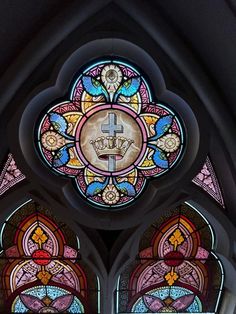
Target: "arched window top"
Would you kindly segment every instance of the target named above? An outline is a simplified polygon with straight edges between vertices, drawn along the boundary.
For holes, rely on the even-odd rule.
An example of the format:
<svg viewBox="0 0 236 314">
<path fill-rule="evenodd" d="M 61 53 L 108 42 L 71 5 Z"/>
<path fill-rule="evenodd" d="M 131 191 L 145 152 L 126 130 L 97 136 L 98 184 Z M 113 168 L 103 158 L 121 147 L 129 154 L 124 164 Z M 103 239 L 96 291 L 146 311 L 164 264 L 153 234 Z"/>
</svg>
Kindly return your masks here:
<svg viewBox="0 0 236 314">
<path fill-rule="evenodd" d="M 184 132 L 182 124 L 176 113 L 168 105 L 158 102 L 153 103 L 151 88 L 144 76 L 135 66 L 114 57 L 87 65 L 75 78 L 66 96 L 49 105 L 45 114 L 39 119 L 37 129 L 37 147 L 41 157 L 48 166 L 56 173 L 72 178 L 76 188 L 84 198 L 95 205 L 111 208 L 125 205 L 136 199 L 145 187 L 148 179 L 158 177 L 169 171 L 180 159 L 183 153 L 184 139 Z"/>
<path fill-rule="evenodd" d="M 140 251 L 135 261 L 130 265 L 126 269 L 121 275 L 119 279 L 117 297 L 117 313 L 164 313 L 168 312 L 187 313 L 216 313 L 222 289 L 224 276 L 222 266 L 219 260 L 212 250 L 214 245 L 214 237 L 212 229 L 210 225 L 202 215 L 188 205 L 182 205 L 174 210 L 167 211 L 165 216 L 155 222 L 146 230 L 141 239 L 140 244 Z"/>
<path fill-rule="evenodd" d="M 28 313 L 29 311 L 33 313 L 56 312 L 79 313 L 98 313 L 99 291 L 96 277 L 93 273 L 83 261 L 80 254 L 78 238 L 75 235 L 65 224 L 58 221 L 49 210 L 42 207 L 31 201 L 18 208 L 4 224 L 1 234 L 2 238 L 1 269 L 1 279 L 2 295 L 0 303 L 0 310 L 7 310 L 13 313 Z"/>
</svg>

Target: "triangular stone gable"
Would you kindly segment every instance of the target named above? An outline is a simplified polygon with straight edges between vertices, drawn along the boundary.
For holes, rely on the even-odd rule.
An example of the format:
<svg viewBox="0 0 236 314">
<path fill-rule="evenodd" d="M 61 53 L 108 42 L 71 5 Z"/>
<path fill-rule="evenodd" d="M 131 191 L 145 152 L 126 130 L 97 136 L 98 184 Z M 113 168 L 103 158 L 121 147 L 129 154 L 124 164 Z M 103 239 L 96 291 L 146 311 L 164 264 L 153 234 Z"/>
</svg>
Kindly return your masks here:
<svg viewBox="0 0 236 314">
<path fill-rule="evenodd" d="M 9 153 L 7 157 L 7 160 L 2 170 L 0 177 L 0 195 L 4 194 L 5 192 L 16 184 L 25 179 L 25 175 L 19 170 L 13 157 L 11 153 Z"/>
<path fill-rule="evenodd" d="M 212 197 L 224 208 L 225 208 L 224 201 L 219 183 L 215 172 L 212 164 L 208 155 L 207 158 L 201 170 L 197 175 L 192 181 L 194 183 L 200 187 L 205 191 Z"/>
</svg>

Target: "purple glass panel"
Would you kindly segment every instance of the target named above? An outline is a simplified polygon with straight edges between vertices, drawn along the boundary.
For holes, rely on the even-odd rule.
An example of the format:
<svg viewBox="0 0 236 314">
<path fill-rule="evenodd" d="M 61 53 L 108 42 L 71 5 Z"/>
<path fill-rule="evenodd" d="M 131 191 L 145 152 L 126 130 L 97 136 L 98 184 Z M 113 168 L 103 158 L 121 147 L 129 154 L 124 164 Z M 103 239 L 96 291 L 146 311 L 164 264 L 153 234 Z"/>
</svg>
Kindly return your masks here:
<svg viewBox="0 0 236 314">
<path fill-rule="evenodd" d="M 205 191 L 212 197 L 224 208 L 225 208 L 224 200 L 222 194 L 220 186 L 215 172 L 209 157 L 207 157 L 206 161 L 204 164 L 202 169 L 192 181 L 194 183 L 200 187 Z"/>
<path fill-rule="evenodd" d="M 0 195 L 4 194 L 6 191 L 21 181 L 25 179 L 25 176 L 18 168 L 12 154 L 10 153 L 9 153 L 5 164 L 0 176 Z"/>
</svg>

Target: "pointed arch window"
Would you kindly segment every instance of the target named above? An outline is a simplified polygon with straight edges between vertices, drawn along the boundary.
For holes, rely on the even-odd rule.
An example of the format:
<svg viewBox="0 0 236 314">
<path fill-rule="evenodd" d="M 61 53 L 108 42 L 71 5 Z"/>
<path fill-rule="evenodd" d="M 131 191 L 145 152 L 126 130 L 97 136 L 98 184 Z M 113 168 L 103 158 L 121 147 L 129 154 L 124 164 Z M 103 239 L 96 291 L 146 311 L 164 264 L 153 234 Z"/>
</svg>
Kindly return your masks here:
<svg viewBox="0 0 236 314">
<path fill-rule="evenodd" d="M 214 237 L 212 229 L 210 225 L 202 215 L 188 205 L 183 205 L 172 211 L 169 211 L 166 215 L 151 225 L 144 234 L 140 242 L 140 250 L 136 260 L 124 270 L 120 276 L 117 288 L 117 313 L 164 313 L 168 312 L 187 313 L 216 313 L 221 295 L 224 277 L 223 270 L 221 263 L 213 251 L 214 245 Z"/>
<path fill-rule="evenodd" d="M 1 286 L 0 311 L 12 313 L 55 313 L 59 312 L 74 313 L 99 313 L 99 298 L 98 279 L 83 261 L 80 254 L 79 240 L 75 235 L 64 223 L 60 223 L 52 214 L 48 209 L 43 208 L 36 203 L 30 201 L 25 204 L 15 211 L 4 224 L 1 235 L 1 243 L 3 250 L 1 254 Z"/>
</svg>

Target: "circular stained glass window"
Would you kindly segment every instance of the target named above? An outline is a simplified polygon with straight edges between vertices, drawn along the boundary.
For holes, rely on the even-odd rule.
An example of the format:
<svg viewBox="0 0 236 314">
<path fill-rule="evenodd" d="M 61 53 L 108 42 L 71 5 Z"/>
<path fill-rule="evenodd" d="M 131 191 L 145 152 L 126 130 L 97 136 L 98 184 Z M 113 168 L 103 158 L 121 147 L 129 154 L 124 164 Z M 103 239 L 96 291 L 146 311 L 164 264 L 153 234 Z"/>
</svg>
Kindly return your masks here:
<svg viewBox="0 0 236 314">
<path fill-rule="evenodd" d="M 181 123 L 175 112 L 166 105 L 158 102 L 153 102 L 149 86 L 143 75 L 134 66 L 117 59 L 112 59 L 93 63 L 77 76 L 69 92 L 68 101 L 61 101 L 48 107 L 47 111 L 37 124 L 37 145 L 40 155 L 51 170 L 61 175 L 67 176 L 72 178 L 79 193 L 90 202 L 96 205 L 111 208 L 123 206 L 135 200 L 143 190 L 147 183 L 148 179 L 163 175 L 171 169 L 180 158 L 183 152 L 184 137 Z"/>
</svg>

